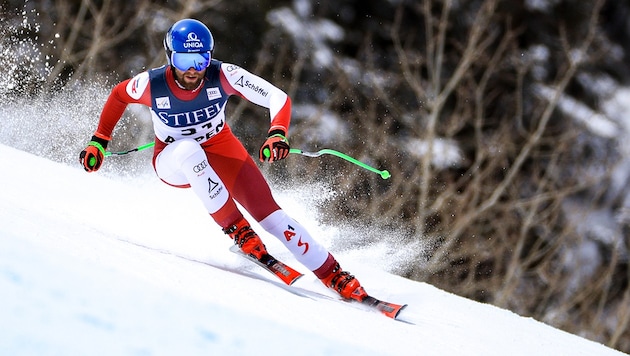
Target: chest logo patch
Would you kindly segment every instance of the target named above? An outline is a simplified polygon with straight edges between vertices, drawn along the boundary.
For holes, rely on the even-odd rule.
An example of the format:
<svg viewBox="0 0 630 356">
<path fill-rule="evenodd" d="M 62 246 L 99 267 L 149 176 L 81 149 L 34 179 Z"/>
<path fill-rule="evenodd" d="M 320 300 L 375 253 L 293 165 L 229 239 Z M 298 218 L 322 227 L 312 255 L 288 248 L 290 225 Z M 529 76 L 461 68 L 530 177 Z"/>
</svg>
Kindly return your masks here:
<svg viewBox="0 0 630 356">
<path fill-rule="evenodd" d="M 207 88 L 206 91 L 208 99 L 208 100 L 212 100 L 221 98 L 221 93 L 218 87 L 213 87 L 211 88 Z"/>
<path fill-rule="evenodd" d="M 157 109 L 170 109 L 171 107 L 170 101 L 169 97 L 159 97 L 155 99 Z"/>
</svg>

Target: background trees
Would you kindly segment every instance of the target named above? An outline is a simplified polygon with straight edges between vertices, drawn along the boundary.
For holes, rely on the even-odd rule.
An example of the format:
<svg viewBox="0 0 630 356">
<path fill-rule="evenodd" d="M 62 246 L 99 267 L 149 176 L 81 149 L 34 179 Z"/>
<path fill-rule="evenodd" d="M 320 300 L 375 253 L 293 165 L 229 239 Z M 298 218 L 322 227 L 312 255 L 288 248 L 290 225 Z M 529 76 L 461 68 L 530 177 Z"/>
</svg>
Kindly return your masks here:
<svg viewBox="0 0 630 356">
<path fill-rule="evenodd" d="M 291 129 L 292 144 L 298 147 L 333 147 L 393 173 L 388 181 L 333 160 L 314 160 L 267 172 L 297 181 L 325 180 L 339 189 L 324 211 L 331 221 L 348 219 L 374 228 L 374 234 L 346 238 L 348 246 L 382 241 L 407 252 L 396 273 L 429 283 L 464 296 L 504 307 L 629 353 L 630 294 L 628 257 L 629 229 L 627 119 L 630 99 L 626 53 L 630 50 L 629 3 L 621 1 L 424 0 L 420 1 L 251 1 L 72 1 L 51 0 L 34 2 L 4 1 L 3 41 L 39 44 L 40 63 L 13 67 L 26 70 L 5 94 L 21 97 L 88 84 L 100 75 L 113 82 L 165 63 L 161 40 L 171 23 L 183 17 L 195 17 L 207 23 L 218 41 L 214 57 L 248 67 L 286 90 L 294 99 L 294 123 Z M 229 108 L 237 135 L 257 143 L 266 131 L 265 112 L 235 100 Z M 150 138 L 150 132 L 139 129 L 121 133 L 125 145 L 143 143 Z M 10 56 L 18 64 L 30 55 Z"/>
</svg>

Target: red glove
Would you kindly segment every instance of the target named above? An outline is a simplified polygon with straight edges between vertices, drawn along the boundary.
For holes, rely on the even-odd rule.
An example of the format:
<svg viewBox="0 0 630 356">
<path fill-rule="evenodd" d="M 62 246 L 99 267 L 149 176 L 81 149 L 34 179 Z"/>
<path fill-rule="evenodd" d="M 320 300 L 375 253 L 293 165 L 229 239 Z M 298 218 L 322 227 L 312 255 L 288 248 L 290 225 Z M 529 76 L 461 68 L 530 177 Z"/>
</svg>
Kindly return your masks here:
<svg viewBox="0 0 630 356">
<path fill-rule="evenodd" d="M 266 160 L 272 162 L 286 158 L 289 154 L 290 148 L 288 141 L 285 136 L 283 131 L 278 130 L 270 132 L 268 137 L 260 149 L 259 154 L 259 158 L 262 163 Z"/>
<path fill-rule="evenodd" d="M 107 146 L 109 141 L 96 136 L 92 136 L 92 140 L 84 150 L 80 153 L 79 160 L 83 166 L 86 172 L 94 172 L 98 170 L 101 166 L 104 158 L 105 150 Z"/>
</svg>

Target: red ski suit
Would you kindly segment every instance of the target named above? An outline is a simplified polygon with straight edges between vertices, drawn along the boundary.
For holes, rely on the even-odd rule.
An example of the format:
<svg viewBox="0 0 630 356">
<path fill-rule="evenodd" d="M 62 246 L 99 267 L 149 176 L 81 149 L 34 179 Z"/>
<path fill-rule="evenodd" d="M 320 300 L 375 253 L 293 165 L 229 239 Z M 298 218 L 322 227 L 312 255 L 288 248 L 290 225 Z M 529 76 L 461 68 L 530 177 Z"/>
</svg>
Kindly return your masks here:
<svg viewBox="0 0 630 356">
<path fill-rule="evenodd" d="M 241 143 L 233 134 L 228 124 L 223 120 L 220 131 L 207 139 L 198 140 L 205 152 L 209 163 L 226 186 L 232 197 L 237 201 L 259 222 L 280 208 L 273 198 L 268 185 L 255 163 Z M 222 63 L 218 74 L 220 89 L 230 96 L 236 95 L 269 109 L 271 118 L 270 131 L 278 129 L 288 132 L 290 120 L 291 104 L 290 98 L 283 92 L 266 81 L 232 64 Z M 120 119 L 128 104 L 136 103 L 151 107 L 155 99 L 152 95 L 148 72 L 143 72 L 135 77 L 124 81 L 114 87 L 104 106 L 95 136 L 110 140 L 115 126 Z M 155 159 L 168 143 L 163 142 L 178 138 L 171 128 L 154 116 L 153 120 L 156 137 L 153 163 L 155 168 Z M 171 67 L 166 67 L 165 76 L 169 92 L 176 98 L 185 101 L 192 100 L 199 95 L 205 95 L 202 90 L 183 90 L 175 81 Z M 211 214 L 220 227 L 226 227 L 242 216 L 231 199 L 220 210 Z M 224 116 L 225 105 L 219 108 L 219 115 Z M 178 187 L 189 187 L 188 184 L 175 184 L 165 182 Z"/>
</svg>

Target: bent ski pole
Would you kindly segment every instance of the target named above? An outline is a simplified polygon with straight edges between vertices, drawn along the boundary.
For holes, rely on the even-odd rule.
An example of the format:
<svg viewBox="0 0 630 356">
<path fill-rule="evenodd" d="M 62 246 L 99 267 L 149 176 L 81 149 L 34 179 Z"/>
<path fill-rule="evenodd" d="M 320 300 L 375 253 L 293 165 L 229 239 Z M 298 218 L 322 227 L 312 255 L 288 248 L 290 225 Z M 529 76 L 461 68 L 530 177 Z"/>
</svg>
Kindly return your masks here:
<svg viewBox="0 0 630 356">
<path fill-rule="evenodd" d="M 152 142 L 145 144 L 132 149 L 127 151 L 117 152 L 105 152 L 104 156 L 106 157 L 114 155 L 118 156 L 123 155 L 125 155 L 134 152 L 140 151 L 154 146 L 156 142 Z"/>
<path fill-rule="evenodd" d="M 387 179 L 392 175 L 386 170 L 379 170 L 364 163 L 356 159 L 338 151 L 330 149 L 323 149 L 316 152 L 311 152 L 300 150 L 302 149 L 291 148 L 288 153 L 298 154 L 309 157 L 318 157 L 324 154 L 328 154 L 333 155 L 348 161 L 365 169 L 371 171 L 380 175 L 382 179 Z M 265 149 L 263 153 L 268 158 L 270 155 L 269 149 Z"/>
<path fill-rule="evenodd" d="M 314 152 L 304 151 L 300 149 L 292 148 L 288 153 L 297 154 L 309 157 L 318 157 L 324 154 L 328 154 L 336 156 L 375 173 L 379 174 L 382 179 L 387 179 L 391 176 L 388 170 L 379 170 L 364 163 L 352 157 L 338 151 L 330 149 L 324 149 Z M 119 156 L 143 150 L 154 146 L 155 142 L 150 142 L 127 151 L 117 152 L 105 152 L 104 157 L 114 156 Z M 271 156 L 270 155 L 269 149 L 265 149 L 263 154 L 267 157 Z"/>
</svg>

